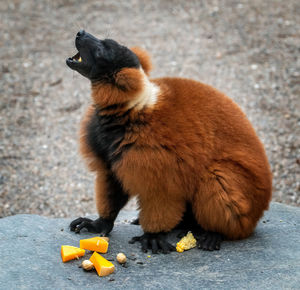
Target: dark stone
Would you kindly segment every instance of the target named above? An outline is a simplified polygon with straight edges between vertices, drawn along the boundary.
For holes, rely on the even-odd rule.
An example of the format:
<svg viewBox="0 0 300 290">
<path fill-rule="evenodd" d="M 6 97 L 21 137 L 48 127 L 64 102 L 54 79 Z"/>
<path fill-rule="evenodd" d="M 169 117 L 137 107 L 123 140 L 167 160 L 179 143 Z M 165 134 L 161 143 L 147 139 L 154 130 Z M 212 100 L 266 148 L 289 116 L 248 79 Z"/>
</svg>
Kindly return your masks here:
<svg viewBox="0 0 300 290">
<path fill-rule="evenodd" d="M 140 227 L 122 222 L 126 219 L 129 220 L 137 216 L 136 212 L 122 212 L 110 236 L 110 245 L 108 253 L 102 256 L 112 260 L 120 251 L 129 257 L 134 255 L 136 260 L 130 258 L 130 267 L 126 268 L 115 262 L 116 270 L 114 274 L 106 277 L 99 277 L 94 271 L 86 272 L 78 268 L 82 260 L 90 257 L 91 253 L 86 253 L 85 257 L 62 264 L 60 253 L 60 245 L 68 245 L 79 246 L 79 240 L 96 236 L 83 230 L 79 235 L 69 231 L 68 226 L 72 219 L 55 219 L 34 215 L 18 215 L 0 219 L 0 248 L 1 252 L 0 267 L 0 289 L 100 289 L 156 289 L 197 289 L 201 288 L 236 289 L 297 289 L 300 284 L 300 208 L 292 207 L 273 202 L 270 209 L 265 215 L 259 224 L 254 234 L 249 239 L 238 241 L 226 241 L 222 243 L 220 251 L 211 252 L 195 249 L 182 253 L 173 252 L 168 255 L 147 253 L 142 253 L 139 244 L 132 245 L 127 242 L 131 237 L 142 234 Z M 175 233 L 169 239 L 174 245 L 176 241 Z"/>
</svg>

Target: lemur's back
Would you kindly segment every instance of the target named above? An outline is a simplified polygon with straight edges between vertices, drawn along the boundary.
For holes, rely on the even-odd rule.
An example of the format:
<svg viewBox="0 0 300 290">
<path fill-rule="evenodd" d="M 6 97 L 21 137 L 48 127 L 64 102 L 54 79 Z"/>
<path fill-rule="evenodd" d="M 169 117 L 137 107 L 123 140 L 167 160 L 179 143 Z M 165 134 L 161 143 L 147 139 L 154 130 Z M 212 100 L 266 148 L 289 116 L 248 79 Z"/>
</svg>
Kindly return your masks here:
<svg viewBox="0 0 300 290">
<path fill-rule="evenodd" d="M 177 78 L 160 78 L 152 81 L 162 87 L 164 92 L 151 114 L 152 126 L 148 134 L 157 127 L 165 133 L 161 134 L 161 138 L 165 137 L 166 141 L 175 140 L 173 145 L 180 146 L 180 141 L 184 144 L 195 145 L 194 153 L 200 151 L 202 155 L 214 160 L 228 158 L 237 154 L 236 156 L 245 155 L 261 164 L 259 166 L 266 165 L 267 169 L 269 167 L 263 146 L 256 133 L 246 116 L 234 101 L 219 91 L 208 85 L 193 80 Z"/>
</svg>

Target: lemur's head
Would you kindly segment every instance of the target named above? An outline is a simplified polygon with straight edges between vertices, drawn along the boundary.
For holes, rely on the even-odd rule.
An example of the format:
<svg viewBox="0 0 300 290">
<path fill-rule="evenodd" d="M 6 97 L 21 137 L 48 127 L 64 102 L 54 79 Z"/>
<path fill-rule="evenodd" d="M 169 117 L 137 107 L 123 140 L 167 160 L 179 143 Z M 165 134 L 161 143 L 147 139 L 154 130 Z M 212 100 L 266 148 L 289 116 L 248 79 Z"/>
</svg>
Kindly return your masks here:
<svg viewBox="0 0 300 290">
<path fill-rule="evenodd" d="M 72 69 L 91 80 L 92 84 L 92 97 L 94 102 L 102 106 L 106 106 L 119 103 L 128 103 L 132 105 L 137 102 L 142 103 L 146 101 L 136 100 L 139 95 L 143 98 L 149 95 L 150 101 L 152 92 L 148 92 L 154 86 L 150 84 L 147 76 L 151 68 L 150 56 L 143 50 L 137 47 L 129 49 L 119 44 L 115 41 L 110 39 L 101 40 L 82 30 L 76 34 L 75 43 L 78 53 L 66 60 L 67 65 Z M 149 93 L 141 93 L 144 91 Z"/>
<path fill-rule="evenodd" d="M 111 39 L 107 39 L 101 40 L 88 33 L 81 29 L 77 34 L 75 40 L 75 45 L 78 51 L 76 55 L 67 59 L 66 62 L 71 69 L 75 70 L 92 81 L 92 82 L 103 81 L 113 81 L 117 73 L 124 68 L 140 68 L 141 66 L 139 59 L 133 51 Z"/>
</svg>

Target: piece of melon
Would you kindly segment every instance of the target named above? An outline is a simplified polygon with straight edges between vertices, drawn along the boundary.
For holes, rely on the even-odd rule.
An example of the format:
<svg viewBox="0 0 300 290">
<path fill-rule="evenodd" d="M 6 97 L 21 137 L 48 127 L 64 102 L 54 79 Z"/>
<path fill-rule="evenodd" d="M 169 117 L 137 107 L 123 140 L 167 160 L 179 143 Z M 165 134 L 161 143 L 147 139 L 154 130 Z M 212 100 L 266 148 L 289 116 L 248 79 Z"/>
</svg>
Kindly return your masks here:
<svg viewBox="0 0 300 290">
<path fill-rule="evenodd" d="M 93 264 L 99 276 L 105 276 L 109 275 L 114 272 L 115 266 L 109 261 L 96 252 L 94 252 L 90 259 L 90 260 Z"/>
<path fill-rule="evenodd" d="M 64 246 L 61 246 L 61 253 L 62 261 L 65 262 L 73 259 L 78 258 L 84 255 L 86 251 L 80 248 L 66 245 L 62 245 Z"/>
<path fill-rule="evenodd" d="M 92 251 L 100 252 L 101 253 L 106 253 L 108 249 L 108 242 L 104 239 L 101 237 L 95 237 L 88 239 L 80 240 L 80 248 Z"/>
</svg>

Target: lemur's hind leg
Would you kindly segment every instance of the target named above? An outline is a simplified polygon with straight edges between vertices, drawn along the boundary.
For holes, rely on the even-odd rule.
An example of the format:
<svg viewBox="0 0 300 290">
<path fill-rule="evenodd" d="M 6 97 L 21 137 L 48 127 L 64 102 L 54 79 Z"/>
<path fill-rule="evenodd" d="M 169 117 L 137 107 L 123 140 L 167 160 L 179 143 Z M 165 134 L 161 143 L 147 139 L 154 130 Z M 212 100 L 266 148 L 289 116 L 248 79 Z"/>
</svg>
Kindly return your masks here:
<svg viewBox="0 0 300 290">
<path fill-rule="evenodd" d="M 193 202 L 193 212 L 197 221 L 207 232 L 199 239 L 199 248 L 210 250 L 219 248 L 223 237 L 227 239 L 240 239 L 248 237 L 253 231 L 259 217 L 256 213 L 256 208 L 260 206 L 255 200 L 255 194 L 260 192 L 253 184 L 252 177 L 247 171 L 233 162 L 223 162 L 220 164 L 216 164 L 215 167 L 206 178 L 205 182 L 199 188 L 199 192 L 195 194 Z"/>
<path fill-rule="evenodd" d="M 190 203 L 187 203 L 185 211 L 181 221 L 180 222 L 175 228 L 175 230 L 179 230 L 179 232 L 177 235 L 178 238 L 182 238 L 184 236 L 190 231 L 192 232 L 194 236 L 196 235 L 200 236 L 204 231 L 201 227 L 197 222 L 192 211 L 192 208 Z"/>
<path fill-rule="evenodd" d="M 139 197 L 139 202 L 141 209 L 139 215 L 139 221 L 144 231 L 144 235 L 140 236 L 133 237 L 129 242 L 130 243 L 141 242 L 141 247 L 143 252 L 147 252 L 148 249 L 152 250 L 152 253 L 155 254 L 160 251 L 165 254 L 175 250 L 175 247 L 167 241 L 167 233 L 174 229 L 175 227 L 180 221 L 184 211 L 184 202 L 180 199 L 171 199 L 162 194 L 155 195 L 156 199 L 156 202 L 149 202 L 149 198 L 150 194 L 146 194 Z M 166 211 L 165 205 L 169 205 L 168 206 Z"/>
</svg>

